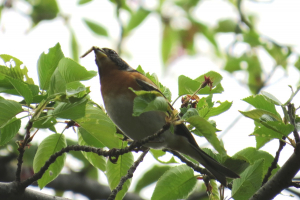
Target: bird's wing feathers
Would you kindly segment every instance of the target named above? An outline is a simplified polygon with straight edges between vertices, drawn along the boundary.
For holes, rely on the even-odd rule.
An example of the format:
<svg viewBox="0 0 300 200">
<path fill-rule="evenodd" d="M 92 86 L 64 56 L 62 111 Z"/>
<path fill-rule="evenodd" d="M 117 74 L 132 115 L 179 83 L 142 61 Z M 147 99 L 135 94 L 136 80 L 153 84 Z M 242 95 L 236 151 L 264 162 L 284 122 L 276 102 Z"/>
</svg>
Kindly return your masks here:
<svg viewBox="0 0 300 200">
<path fill-rule="evenodd" d="M 176 125 L 174 131 L 175 134 L 180 135 L 187 138 L 188 140 L 194 147 L 199 148 L 199 147 L 191 133 L 188 129 L 184 124 L 178 124 L 180 125 Z M 142 90 L 149 91 L 156 91 L 160 93 L 165 97 L 163 94 L 153 82 L 146 77 L 142 76 L 139 76 L 142 78 L 136 78 L 137 83 L 141 86 Z M 173 111 L 174 108 L 171 105 L 170 103 L 169 105 Z"/>
<path fill-rule="evenodd" d="M 163 94 L 158 88 L 150 79 L 146 81 L 146 80 L 143 80 L 139 78 L 137 78 L 136 81 L 138 84 L 139 85 L 141 86 L 142 90 L 149 91 L 156 91 L 163 95 L 165 97 Z M 143 78 L 145 79 L 147 77 Z"/>
</svg>

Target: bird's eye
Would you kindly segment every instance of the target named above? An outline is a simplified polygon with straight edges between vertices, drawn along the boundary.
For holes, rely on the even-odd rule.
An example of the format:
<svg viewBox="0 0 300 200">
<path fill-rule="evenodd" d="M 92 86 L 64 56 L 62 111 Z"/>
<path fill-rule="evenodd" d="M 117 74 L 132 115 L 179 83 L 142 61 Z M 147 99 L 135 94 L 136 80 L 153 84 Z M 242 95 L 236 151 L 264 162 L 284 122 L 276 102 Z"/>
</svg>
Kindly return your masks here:
<svg viewBox="0 0 300 200">
<path fill-rule="evenodd" d="M 112 54 L 116 54 L 116 52 L 112 50 L 110 50 L 111 55 Z"/>
</svg>

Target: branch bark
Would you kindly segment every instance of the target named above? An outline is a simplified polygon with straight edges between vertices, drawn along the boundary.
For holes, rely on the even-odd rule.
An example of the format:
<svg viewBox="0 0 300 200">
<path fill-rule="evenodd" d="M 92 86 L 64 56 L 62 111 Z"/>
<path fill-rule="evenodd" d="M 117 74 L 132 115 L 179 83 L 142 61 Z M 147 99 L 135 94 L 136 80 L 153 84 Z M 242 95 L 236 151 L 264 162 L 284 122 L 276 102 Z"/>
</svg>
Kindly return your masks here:
<svg viewBox="0 0 300 200">
<path fill-rule="evenodd" d="M 277 195 L 284 189 L 289 187 L 293 178 L 294 178 L 300 168 L 300 143 L 297 143 L 296 148 L 293 154 L 292 155 L 281 168 L 273 177 L 256 192 L 250 199 L 251 200 L 260 200 L 262 199 L 267 200 L 272 199 Z"/>
</svg>

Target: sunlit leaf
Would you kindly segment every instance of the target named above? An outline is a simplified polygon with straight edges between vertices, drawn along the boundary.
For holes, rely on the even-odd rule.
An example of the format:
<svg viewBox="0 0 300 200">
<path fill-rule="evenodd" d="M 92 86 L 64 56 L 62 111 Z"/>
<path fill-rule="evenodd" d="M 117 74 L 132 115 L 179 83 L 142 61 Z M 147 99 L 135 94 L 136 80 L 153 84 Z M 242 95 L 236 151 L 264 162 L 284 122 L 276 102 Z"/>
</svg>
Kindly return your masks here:
<svg viewBox="0 0 300 200">
<path fill-rule="evenodd" d="M 218 23 L 218 27 L 214 30 L 217 32 L 222 32 L 226 33 L 231 32 L 235 32 L 237 28 L 238 25 L 237 22 L 234 21 L 230 19 L 226 19 L 224 20 L 220 20 Z"/>
<path fill-rule="evenodd" d="M 261 93 L 267 101 L 273 104 L 278 105 L 282 105 L 282 104 L 276 97 L 269 93 L 264 91 L 261 91 Z"/>
<path fill-rule="evenodd" d="M 255 96 L 250 96 L 246 98 L 242 99 L 244 101 L 250 104 L 256 108 L 259 109 L 264 110 L 270 112 L 278 117 L 275 118 L 279 120 L 280 120 L 281 117 L 280 116 L 278 112 L 277 112 L 275 107 L 274 104 L 265 99 L 262 95 L 253 95 Z"/>
<path fill-rule="evenodd" d="M 99 24 L 90 20 L 86 19 L 84 19 L 85 24 L 96 34 L 102 36 L 106 36 L 107 38 L 108 34 L 108 33 L 104 27 L 103 27 Z"/>
<path fill-rule="evenodd" d="M 59 62 L 64 56 L 59 43 L 58 42 L 55 46 L 49 49 L 49 53 L 48 54 L 42 53 L 39 58 L 38 60 L 37 67 L 39 80 L 40 88 L 44 90 L 47 90 L 49 87 L 50 79 L 52 75 L 57 67 Z"/>
<path fill-rule="evenodd" d="M 125 32 L 128 33 L 132 30 L 138 26 L 145 20 L 148 15 L 149 15 L 150 11 L 147 10 L 141 7 L 142 8 L 139 8 L 136 12 L 132 14 L 127 26 L 125 29 Z"/>
<path fill-rule="evenodd" d="M 207 73 L 203 75 L 202 75 L 197 78 L 193 80 L 188 77 L 181 75 L 178 78 L 178 93 L 179 95 L 192 94 L 199 88 L 204 81 L 204 76 L 210 77 L 210 78 L 213 82 L 213 87 L 212 91 L 208 86 L 200 90 L 197 94 L 207 94 L 222 93 L 224 90 L 221 84 L 220 83 L 222 79 L 222 77 L 219 73 L 212 71 L 211 71 Z"/>
<path fill-rule="evenodd" d="M 119 148 L 119 140 L 120 140 L 116 134 L 116 127 L 109 117 L 99 108 L 88 104 L 86 107 L 85 116 L 79 119 L 74 120 L 90 134 L 96 139 L 104 145 L 109 148 Z"/>
<path fill-rule="evenodd" d="M 32 6 L 32 11 L 30 15 L 34 24 L 35 25 L 39 23 L 40 21 L 45 20 L 49 20 L 54 19 L 57 15 L 59 11 L 59 8 L 57 4 L 56 0 L 44 0 L 40 1 L 28 1 L 33 3 Z"/>
<path fill-rule="evenodd" d="M 75 34 L 73 30 L 69 31 L 71 32 L 71 45 L 72 57 L 74 60 L 74 61 L 78 62 L 79 54 L 79 47 Z"/>
</svg>

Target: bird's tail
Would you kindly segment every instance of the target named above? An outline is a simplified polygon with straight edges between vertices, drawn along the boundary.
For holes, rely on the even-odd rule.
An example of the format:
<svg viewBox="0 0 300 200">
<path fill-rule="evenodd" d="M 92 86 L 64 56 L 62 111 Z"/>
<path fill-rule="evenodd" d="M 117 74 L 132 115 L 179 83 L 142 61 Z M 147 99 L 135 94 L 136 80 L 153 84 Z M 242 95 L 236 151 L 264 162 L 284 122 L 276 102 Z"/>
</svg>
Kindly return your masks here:
<svg viewBox="0 0 300 200">
<path fill-rule="evenodd" d="M 185 148 L 181 149 L 182 150 L 184 149 L 184 151 L 185 152 L 181 151 L 180 152 L 185 154 L 189 156 L 197 161 L 202 165 L 215 176 L 216 179 L 222 184 L 226 186 L 226 184 L 227 186 L 226 177 L 231 178 L 239 178 L 239 175 L 227 168 L 218 162 L 202 150 L 200 148 L 193 145 L 189 143 L 189 144 L 186 145 L 189 147 Z"/>
</svg>

